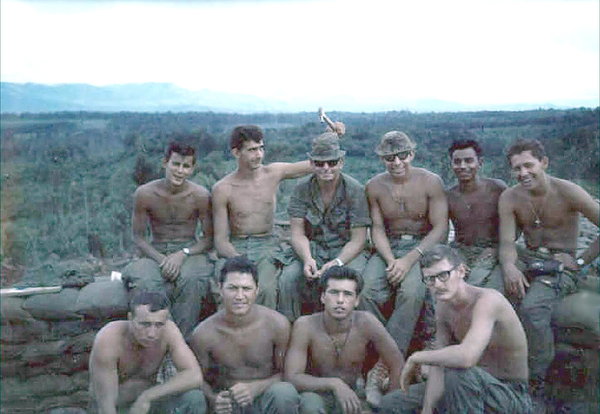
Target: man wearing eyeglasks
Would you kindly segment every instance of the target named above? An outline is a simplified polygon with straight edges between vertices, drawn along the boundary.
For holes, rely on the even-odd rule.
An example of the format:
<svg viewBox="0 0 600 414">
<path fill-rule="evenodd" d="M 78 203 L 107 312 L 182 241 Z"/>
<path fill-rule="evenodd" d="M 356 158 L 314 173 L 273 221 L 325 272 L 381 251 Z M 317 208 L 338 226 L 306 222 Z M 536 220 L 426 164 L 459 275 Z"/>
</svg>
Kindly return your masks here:
<svg viewBox="0 0 600 414">
<path fill-rule="evenodd" d="M 400 382 L 401 390 L 392 392 L 383 397 L 379 413 L 477 413 L 489 412 L 523 414 L 532 412 L 532 403 L 528 391 L 527 338 L 519 318 L 508 300 L 496 290 L 472 286 L 465 281 L 468 271 L 465 261 L 455 249 L 445 245 L 438 245 L 426 251 L 420 261 L 423 285 L 428 287 L 436 299 L 436 349 L 415 352 L 407 360 L 402 371 Z M 408 386 L 418 366 L 429 365 L 429 374 L 426 382 Z"/>
<path fill-rule="evenodd" d="M 314 313 L 320 306 L 318 287 L 321 275 L 332 266 L 347 266 L 362 274 L 367 260 L 364 250 L 367 228 L 371 222 L 368 211 L 364 188 L 360 183 L 351 177 L 342 173 L 345 151 L 340 149 L 338 134 L 327 132 L 314 139 L 312 143 L 312 151 L 308 153 L 313 171 L 311 175 L 298 184 L 291 195 L 288 207 L 291 225 L 291 244 L 296 257 L 283 269 L 280 280 L 279 310 L 292 321 L 304 314 Z"/>
<path fill-rule="evenodd" d="M 423 305 L 426 290 L 420 279 L 420 270 L 418 261 L 425 249 L 445 239 L 447 228 L 447 203 L 441 179 L 435 174 L 422 168 L 413 167 L 411 163 L 415 156 L 416 145 L 404 132 L 390 131 L 383 136 L 376 150 L 387 171 L 372 178 L 366 185 L 366 191 L 373 223 L 371 233 L 372 239 L 378 254 L 371 256 L 364 272 L 365 286 L 362 297 L 363 304 L 385 321 L 379 309 L 392 298 L 392 291 L 397 292 L 392 313 L 385 326 L 397 343 L 402 353 L 406 355 L 417 322 Z M 367 384 L 371 390 L 373 381 L 380 382 L 381 378 L 372 377 L 378 370 L 373 370 Z M 368 399 L 371 403 L 376 404 L 368 394 Z"/>
<path fill-rule="evenodd" d="M 477 141 L 470 139 L 454 140 L 449 149 L 451 168 L 458 180 L 458 184 L 446 191 L 448 201 L 449 217 L 454 226 L 455 234 L 453 247 L 457 248 L 466 258 L 470 268 L 469 283 L 482 287 L 493 288 L 504 294 L 504 282 L 501 269 L 498 260 L 498 230 L 499 226 L 498 199 L 507 186 L 503 180 L 480 177 L 479 172 L 483 164 L 482 150 Z"/>
</svg>

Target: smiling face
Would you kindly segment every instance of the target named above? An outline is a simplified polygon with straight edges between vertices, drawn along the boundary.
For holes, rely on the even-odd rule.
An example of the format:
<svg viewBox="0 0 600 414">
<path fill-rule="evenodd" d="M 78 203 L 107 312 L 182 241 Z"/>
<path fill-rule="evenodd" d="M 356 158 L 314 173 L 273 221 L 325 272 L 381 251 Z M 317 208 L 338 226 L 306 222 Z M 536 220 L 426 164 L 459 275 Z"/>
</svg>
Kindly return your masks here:
<svg viewBox="0 0 600 414">
<path fill-rule="evenodd" d="M 220 287 L 220 291 L 223 301 L 223 305 L 227 313 L 238 316 L 246 315 L 251 309 L 256 300 L 259 290 L 251 274 L 234 271 L 228 273 Z"/>
<path fill-rule="evenodd" d="M 192 175 L 195 167 L 194 156 L 183 156 L 179 153 L 173 152 L 168 160 L 163 160 L 163 166 L 165 169 L 165 176 L 167 181 L 174 187 L 178 187 L 184 184 L 187 179 Z"/>
<path fill-rule="evenodd" d="M 482 165 L 482 160 L 477 156 L 476 152 L 473 148 L 469 147 L 470 148 L 458 149 L 453 152 L 451 158 L 451 167 L 458 180 L 464 183 L 474 181 Z"/>
<path fill-rule="evenodd" d="M 258 142 L 251 140 L 247 140 L 242 143 L 241 147 L 232 149 L 232 153 L 238 160 L 238 166 L 244 169 L 256 170 L 261 167 L 265 153 L 265 146 L 262 140 Z"/>
<path fill-rule="evenodd" d="M 329 279 L 327 283 L 327 288 L 321 293 L 321 301 L 324 306 L 324 311 L 334 319 L 346 319 L 358 305 L 359 299 L 356 291 L 357 287 L 356 281 L 348 279 Z"/>
<path fill-rule="evenodd" d="M 134 311 L 129 313 L 128 317 L 130 321 L 131 332 L 136 343 L 140 345 L 141 347 L 146 348 L 155 346 L 161 342 L 164 335 L 165 327 L 169 313 L 167 309 L 164 309 L 153 312 L 150 311 L 149 305 L 139 305 L 135 307 Z"/>
<path fill-rule="evenodd" d="M 387 172 L 394 178 L 405 178 L 409 169 L 411 161 L 414 159 L 414 151 L 410 150 L 379 157 L 386 167 Z"/>
<path fill-rule="evenodd" d="M 510 159 L 512 174 L 523 187 L 528 190 L 531 191 L 536 189 L 543 185 L 545 178 L 545 172 L 548 166 L 548 158 L 544 156 L 541 160 L 532 155 L 531 151 L 525 151 L 518 154 L 512 155 Z"/>
<path fill-rule="evenodd" d="M 313 172 L 319 182 L 324 183 L 336 181 L 339 177 L 341 173 L 344 161 L 343 157 L 335 160 L 320 161 L 318 160 L 311 160 L 311 164 L 313 169 Z"/>
</svg>

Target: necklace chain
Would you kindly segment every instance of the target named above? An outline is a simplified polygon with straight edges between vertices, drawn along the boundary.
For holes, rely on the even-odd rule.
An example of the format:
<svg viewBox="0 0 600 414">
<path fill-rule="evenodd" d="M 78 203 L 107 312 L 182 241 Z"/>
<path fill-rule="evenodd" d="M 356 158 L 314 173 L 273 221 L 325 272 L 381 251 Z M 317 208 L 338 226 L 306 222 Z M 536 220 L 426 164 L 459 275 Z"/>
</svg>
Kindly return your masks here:
<svg viewBox="0 0 600 414">
<path fill-rule="evenodd" d="M 336 361 L 338 360 L 342 353 L 348 340 L 350 332 L 351 332 L 353 325 L 353 321 L 354 319 L 352 314 L 350 327 L 346 333 L 343 343 L 340 345 L 333 337 L 329 332 L 326 327 L 324 317 L 324 313 L 322 316 L 322 321 L 324 328 L 324 329 L 331 341 L 334 348 L 334 351 L 336 355 Z"/>
</svg>

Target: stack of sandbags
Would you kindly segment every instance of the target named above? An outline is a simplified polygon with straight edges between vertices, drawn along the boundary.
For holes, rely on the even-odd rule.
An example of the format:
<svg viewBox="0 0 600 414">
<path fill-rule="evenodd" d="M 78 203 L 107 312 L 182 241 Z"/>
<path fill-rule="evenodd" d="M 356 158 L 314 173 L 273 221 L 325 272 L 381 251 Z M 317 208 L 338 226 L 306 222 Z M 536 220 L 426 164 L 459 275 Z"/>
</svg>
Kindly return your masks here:
<svg viewBox="0 0 600 414">
<path fill-rule="evenodd" d="M 127 312 L 127 302 L 125 289 L 121 282 L 102 277 L 82 288 L 66 287 L 58 293 L 41 294 L 19 297 L 4 297 L 1 302 L 1 351 L 2 389 L 0 413 L 43 413 L 52 409 L 70 407 L 86 407 L 89 401 L 88 388 L 88 361 L 95 334 L 108 321 L 125 317 Z"/>
</svg>

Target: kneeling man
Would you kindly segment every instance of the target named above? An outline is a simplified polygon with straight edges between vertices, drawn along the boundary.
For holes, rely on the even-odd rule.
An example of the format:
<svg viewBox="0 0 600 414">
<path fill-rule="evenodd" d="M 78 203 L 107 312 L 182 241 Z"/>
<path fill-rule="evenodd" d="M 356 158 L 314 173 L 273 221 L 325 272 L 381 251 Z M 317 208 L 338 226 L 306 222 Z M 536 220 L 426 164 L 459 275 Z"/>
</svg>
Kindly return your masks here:
<svg viewBox="0 0 600 414">
<path fill-rule="evenodd" d="M 400 383 L 402 390 L 383 396 L 380 413 L 429 413 L 438 412 L 461 413 L 477 413 L 492 412 L 518 414 L 532 412 L 532 405 L 528 390 L 527 344 L 525 333 L 516 313 L 506 298 L 496 290 L 472 286 L 465 281 L 468 270 L 463 258 L 453 249 L 442 244 L 426 251 L 420 260 L 423 281 L 436 297 L 436 349 L 415 352 L 407 360 L 401 375 Z M 430 366 L 427 382 L 407 387 L 412 376 L 420 365 Z"/>
<path fill-rule="evenodd" d="M 202 414 L 206 412 L 206 404 L 202 392 L 198 389 L 202 382 L 202 374 L 197 361 L 174 322 L 168 319 L 168 312 L 169 301 L 163 292 L 151 292 L 141 289 L 135 291 L 130 302 L 130 310 L 127 321 L 112 321 L 101 329 L 96 336 L 91 353 L 89 366 L 93 411 L 103 414 L 115 414 L 119 412 L 127 412 L 133 414 L 186 412 L 192 414 Z M 169 357 L 177 371 L 174 375 L 160 383 L 158 379 L 162 367 Z"/>
<path fill-rule="evenodd" d="M 199 360 L 207 380 L 203 387 L 213 411 L 218 414 L 227 413 L 236 413 L 292 414 L 297 412 L 299 400 L 297 392 L 291 384 L 281 382 L 284 361 L 290 334 L 290 323 L 284 316 L 273 310 L 255 303 L 258 293 L 258 266 L 244 255 L 227 259 L 221 270 L 219 285 L 222 302 L 221 309 L 198 325 L 193 332 L 191 339 L 191 345 Z"/>
<path fill-rule="evenodd" d="M 286 359 L 285 376 L 301 393 L 300 413 L 332 413 L 357 414 L 361 412 L 361 403 L 357 394 L 357 380 L 361 378 L 367 351 L 374 350 L 390 373 L 390 390 L 397 389 L 403 358 L 393 339 L 382 324 L 372 313 L 365 311 L 356 311 L 363 282 L 361 275 L 351 268 L 335 266 L 328 269 L 320 279 L 321 300 L 325 311 L 301 317 L 294 323 L 290 348 Z"/>
</svg>

